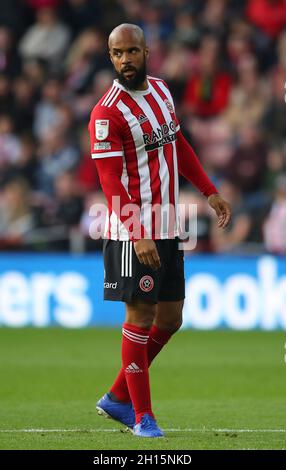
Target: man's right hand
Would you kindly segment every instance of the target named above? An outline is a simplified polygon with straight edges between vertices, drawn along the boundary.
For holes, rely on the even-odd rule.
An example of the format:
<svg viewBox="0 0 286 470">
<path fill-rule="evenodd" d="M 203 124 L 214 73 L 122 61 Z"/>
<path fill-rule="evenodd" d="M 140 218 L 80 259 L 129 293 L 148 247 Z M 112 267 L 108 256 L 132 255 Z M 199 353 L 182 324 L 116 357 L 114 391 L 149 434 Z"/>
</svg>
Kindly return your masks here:
<svg viewBox="0 0 286 470">
<path fill-rule="evenodd" d="M 141 239 L 134 242 L 134 249 L 140 263 L 151 267 L 154 271 L 160 268 L 161 264 L 156 245 L 154 241 L 150 239 Z"/>
</svg>

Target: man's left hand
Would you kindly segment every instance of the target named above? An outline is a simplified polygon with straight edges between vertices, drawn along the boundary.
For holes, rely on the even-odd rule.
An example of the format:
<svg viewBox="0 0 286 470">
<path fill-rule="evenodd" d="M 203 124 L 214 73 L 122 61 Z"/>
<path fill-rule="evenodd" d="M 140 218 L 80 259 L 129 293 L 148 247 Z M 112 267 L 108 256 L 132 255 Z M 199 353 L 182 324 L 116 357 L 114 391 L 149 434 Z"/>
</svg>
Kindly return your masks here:
<svg viewBox="0 0 286 470">
<path fill-rule="evenodd" d="M 214 209 L 218 217 L 218 227 L 224 228 L 227 227 L 231 219 L 231 209 L 230 204 L 223 199 L 219 194 L 216 193 L 211 195 L 208 198 L 208 202 L 210 206 Z"/>
</svg>

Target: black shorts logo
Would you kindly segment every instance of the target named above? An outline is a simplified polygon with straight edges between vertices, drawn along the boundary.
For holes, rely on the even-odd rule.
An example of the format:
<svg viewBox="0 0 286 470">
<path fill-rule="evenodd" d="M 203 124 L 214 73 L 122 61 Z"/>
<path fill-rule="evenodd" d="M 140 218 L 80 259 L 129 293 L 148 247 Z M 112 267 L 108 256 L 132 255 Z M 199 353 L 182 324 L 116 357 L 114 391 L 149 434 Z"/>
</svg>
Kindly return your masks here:
<svg viewBox="0 0 286 470">
<path fill-rule="evenodd" d="M 139 284 L 140 289 L 145 292 L 149 292 L 153 289 L 154 285 L 154 281 L 152 277 L 148 275 L 145 275 L 140 279 Z"/>
</svg>

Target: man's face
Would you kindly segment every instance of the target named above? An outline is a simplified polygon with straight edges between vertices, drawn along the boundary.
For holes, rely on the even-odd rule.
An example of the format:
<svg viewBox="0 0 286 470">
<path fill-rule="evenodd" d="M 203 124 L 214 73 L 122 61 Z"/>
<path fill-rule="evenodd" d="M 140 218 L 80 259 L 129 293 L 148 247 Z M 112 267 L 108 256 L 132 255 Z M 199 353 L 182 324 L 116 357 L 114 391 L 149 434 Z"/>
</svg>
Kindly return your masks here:
<svg viewBox="0 0 286 470">
<path fill-rule="evenodd" d="M 135 37 L 125 41 L 119 38 L 118 40 L 113 40 L 110 46 L 110 57 L 115 69 L 116 74 L 119 81 L 125 88 L 132 90 L 138 89 L 146 79 L 146 58 L 148 55 L 148 49 Z"/>
</svg>

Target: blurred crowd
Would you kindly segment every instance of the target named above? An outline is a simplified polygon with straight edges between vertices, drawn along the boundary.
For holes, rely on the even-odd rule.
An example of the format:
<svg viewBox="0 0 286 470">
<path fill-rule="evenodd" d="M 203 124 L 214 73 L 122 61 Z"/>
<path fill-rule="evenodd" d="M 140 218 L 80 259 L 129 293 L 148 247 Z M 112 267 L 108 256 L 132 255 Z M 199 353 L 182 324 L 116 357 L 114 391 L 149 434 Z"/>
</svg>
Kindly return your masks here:
<svg viewBox="0 0 286 470">
<path fill-rule="evenodd" d="M 58 250 L 91 251 L 101 249 L 101 242 L 89 238 L 90 209 L 94 203 L 104 201 L 95 166 L 89 155 L 89 138 L 87 128 L 90 111 L 113 82 L 113 72 L 107 49 L 107 38 L 110 31 L 121 22 L 135 23 L 143 28 L 150 48 L 149 74 L 163 78 L 169 85 L 176 102 L 176 111 L 185 134 L 195 149 L 206 171 L 233 209 L 232 223 L 228 229 L 218 231 L 215 217 L 204 198 L 185 181 L 181 179 L 181 204 L 196 203 L 198 210 L 198 252 L 286 253 L 286 0 L 1 0 L 0 11 L 0 250 L 54 251 Z M 183 220 L 184 225 L 191 226 L 193 220 Z"/>
</svg>

